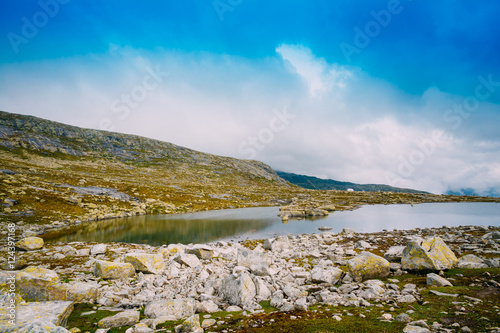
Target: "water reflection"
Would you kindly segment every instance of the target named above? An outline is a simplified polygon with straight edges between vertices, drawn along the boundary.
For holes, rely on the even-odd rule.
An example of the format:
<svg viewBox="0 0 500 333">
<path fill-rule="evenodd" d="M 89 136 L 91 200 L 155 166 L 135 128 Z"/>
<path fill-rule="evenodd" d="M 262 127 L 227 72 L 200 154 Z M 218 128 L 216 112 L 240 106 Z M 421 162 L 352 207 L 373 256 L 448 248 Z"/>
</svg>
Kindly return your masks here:
<svg viewBox="0 0 500 333">
<path fill-rule="evenodd" d="M 228 240 L 235 237 L 244 238 L 263 238 L 272 237 L 277 234 L 297 234 L 319 232 L 318 227 L 323 226 L 331 227 L 333 232 L 339 232 L 348 227 L 358 232 L 376 232 L 385 229 L 405 229 L 448 226 L 473 225 L 489 225 L 500 226 L 500 203 L 432 203 L 416 205 L 384 205 L 364 206 L 354 211 L 332 213 L 329 217 L 298 220 L 290 219 L 285 225 L 277 215 L 278 207 L 252 208 L 214 211 L 177 215 L 152 215 L 95 222 L 54 234 L 42 236 L 47 241 L 121 242 L 142 243 L 157 245 L 176 243 L 204 243 L 223 239 Z"/>
</svg>

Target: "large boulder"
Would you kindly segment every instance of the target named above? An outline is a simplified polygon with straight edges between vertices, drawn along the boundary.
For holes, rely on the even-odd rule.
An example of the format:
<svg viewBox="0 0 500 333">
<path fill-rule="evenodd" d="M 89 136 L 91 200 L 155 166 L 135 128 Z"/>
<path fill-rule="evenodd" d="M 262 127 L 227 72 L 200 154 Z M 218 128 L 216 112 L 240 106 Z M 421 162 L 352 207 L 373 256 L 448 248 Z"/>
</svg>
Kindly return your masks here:
<svg viewBox="0 0 500 333">
<path fill-rule="evenodd" d="M 247 248 L 238 248 L 237 255 L 237 265 L 249 268 L 253 265 L 262 265 L 268 267 L 270 263 L 270 259 L 267 254 L 263 252 L 253 251 Z"/>
<path fill-rule="evenodd" d="M 335 284 L 342 278 L 343 272 L 341 269 L 335 267 L 329 266 L 315 266 L 311 272 L 311 281 L 318 283 L 324 283 Z"/>
<path fill-rule="evenodd" d="M 367 279 L 375 278 L 384 277 L 388 276 L 390 272 L 390 266 L 389 262 L 385 259 L 369 252 L 362 252 L 361 254 L 347 261 L 347 264 L 350 275 L 357 281 L 361 281 Z"/>
<path fill-rule="evenodd" d="M 65 301 L 67 298 L 67 291 L 60 282 L 57 273 L 51 270 L 35 266 L 30 266 L 18 272 L 16 276 L 16 283 L 17 291 L 24 300 L 30 302 L 55 301 Z"/>
<path fill-rule="evenodd" d="M 129 263 L 121 263 L 98 260 L 95 263 L 94 273 L 96 277 L 99 277 L 105 279 L 118 279 L 130 277 L 135 277 L 135 269 L 133 265 Z"/>
<path fill-rule="evenodd" d="M 145 308 L 144 314 L 149 318 L 160 318 L 165 321 L 175 321 L 192 316 L 195 312 L 196 305 L 194 299 L 180 299 L 158 300 L 152 301 L 147 304 Z"/>
<path fill-rule="evenodd" d="M 30 251 L 39 249 L 43 247 L 44 243 L 43 239 L 39 237 L 28 237 L 22 239 L 15 243 L 15 246 L 18 248 L 26 251 Z"/>
<path fill-rule="evenodd" d="M 455 255 L 440 237 L 435 237 L 422 240 L 424 239 L 418 238 L 410 241 L 403 251 L 403 256 L 401 262 L 403 270 L 438 270 L 451 269 L 456 265 L 458 261 Z"/>
<path fill-rule="evenodd" d="M 225 277 L 218 289 L 219 295 L 230 304 L 245 307 L 252 303 L 253 300 L 257 293 L 256 287 L 251 277 L 248 273 L 242 273 L 237 277 L 230 275 Z"/>
<path fill-rule="evenodd" d="M 0 328 L 1 332 L 45 332 L 40 330 L 36 330 L 37 327 L 46 327 L 52 329 L 50 332 L 68 332 L 62 328 L 57 327 L 66 325 L 67 320 L 73 310 L 73 302 L 65 301 L 48 301 L 46 302 L 33 302 L 17 304 L 15 311 L 15 325 L 11 325 L 8 321 L 9 318 L 8 313 L 9 309 L 6 307 L 0 307 Z"/>
<path fill-rule="evenodd" d="M 133 253 L 132 253 L 125 254 L 124 261 L 125 263 L 129 263 L 133 265 L 136 271 L 139 271 L 145 273 L 159 274 L 164 271 L 166 267 L 163 256 L 160 254 Z"/>
<path fill-rule="evenodd" d="M 98 327 L 106 329 L 111 328 L 127 326 L 131 326 L 139 322 L 140 315 L 139 311 L 133 310 L 126 310 L 115 315 L 101 319 L 98 323 Z"/>
</svg>

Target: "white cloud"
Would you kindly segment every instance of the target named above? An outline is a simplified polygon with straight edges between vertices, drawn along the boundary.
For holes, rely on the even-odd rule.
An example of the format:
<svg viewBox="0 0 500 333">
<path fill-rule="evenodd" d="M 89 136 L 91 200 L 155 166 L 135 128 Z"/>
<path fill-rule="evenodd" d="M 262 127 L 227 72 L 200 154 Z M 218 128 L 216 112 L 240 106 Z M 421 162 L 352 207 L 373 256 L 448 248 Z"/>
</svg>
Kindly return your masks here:
<svg viewBox="0 0 500 333">
<path fill-rule="evenodd" d="M 474 188 L 485 193 L 494 187 L 500 193 L 500 140 L 497 129 L 500 106 L 485 102 L 456 128 L 454 122 L 447 122 L 443 116 L 452 105 L 463 101 L 463 97 L 449 95 L 432 86 L 421 96 L 408 95 L 386 82 L 372 77 L 356 68 L 345 68 L 318 58 L 307 47 L 280 45 L 276 57 L 254 60 L 225 55 L 178 53 L 166 50 L 153 53 L 115 47 L 107 54 L 36 63 L 14 64 L 0 68 L 0 110 L 34 115 L 83 127 L 99 128 L 103 119 L 109 119 L 116 131 L 146 136 L 208 152 L 241 158 L 249 158 L 238 148 L 245 142 L 249 148 L 253 137 L 259 145 L 255 157 L 280 170 L 361 183 L 388 183 L 387 172 L 398 177 L 391 179 L 392 185 L 421 189 L 438 193 L 449 189 Z M 169 73 L 154 89 L 146 90 L 146 95 L 125 113 L 113 107 L 113 102 L 141 91 L 150 68 Z M 293 117 L 283 127 L 273 119 L 284 106 Z M 444 134 L 437 141 L 433 136 L 437 130 Z M 403 170 L 412 161 L 409 170 Z"/>
</svg>

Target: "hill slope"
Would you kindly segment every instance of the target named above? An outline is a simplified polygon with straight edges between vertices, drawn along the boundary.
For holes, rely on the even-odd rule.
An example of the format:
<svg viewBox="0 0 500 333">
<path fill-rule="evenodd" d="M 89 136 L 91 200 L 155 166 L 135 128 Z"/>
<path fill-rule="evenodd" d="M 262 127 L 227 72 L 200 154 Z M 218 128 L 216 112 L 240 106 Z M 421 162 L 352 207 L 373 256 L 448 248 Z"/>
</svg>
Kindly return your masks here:
<svg viewBox="0 0 500 333">
<path fill-rule="evenodd" d="M 380 191 L 384 192 L 407 193 L 427 193 L 427 192 L 410 189 L 394 187 L 392 186 L 380 184 L 359 184 L 348 182 L 344 182 L 328 179 L 323 179 L 315 177 L 277 171 L 277 175 L 293 184 L 309 189 L 324 190 L 341 190 L 345 191 L 349 189 L 352 189 L 356 191 L 362 191 L 375 192 Z"/>
</svg>

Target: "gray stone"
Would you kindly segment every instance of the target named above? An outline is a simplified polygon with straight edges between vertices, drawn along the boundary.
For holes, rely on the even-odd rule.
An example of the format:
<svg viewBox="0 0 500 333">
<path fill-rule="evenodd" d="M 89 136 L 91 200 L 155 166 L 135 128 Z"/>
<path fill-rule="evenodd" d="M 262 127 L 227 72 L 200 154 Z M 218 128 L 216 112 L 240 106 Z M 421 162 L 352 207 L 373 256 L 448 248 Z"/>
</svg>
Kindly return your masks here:
<svg viewBox="0 0 500 333">
<path fill-rule="evenodd" d="M 256 295 L 256 287 L 250 275 L 246 273 L 242 273 L 238 278 L 232 275 L 225 277 L 220 286 L 218 291 L 220 296 L 230 304 L 239 306 L 244 307 L 248 306 L 253 300 Z"/>
<path fill-rule="evenodd" d="M 270 263 L 270 259 L 265 252 L 261 252 L 253 251 L 249 249 L 245 248 L 238 248 L 237 255 L 237 266 L 243 266 L 249 268 L 254 265 L 262 265 L 268 267 Z"/>
<path fill-rule="evenodd" d="M 400 322 L 404 322 L 408 323 L 412 321 L 409 315 L 405 313 L 402 313 L 395 317 L 396 321 Z"/>
<path fill-rule="evenodd" d="M 39 237 L 26 237 L 28 238 L 24 238 L 19 241 L 15 243 L 15 246 L 20 249 L 27 251 L 30 251 L 39 249 L 43 247 L 44 243 L 43 239 Z"/>
<path fill-rule="evenodd" d="M 315 266 L 311 272 L 311 281 L 318 283 L 325 283 L 334 284 L 338 283 L 341 279 L 343 275 L 343 271 L 339 268 L 327 266 Z"/>
<path fill-rule="evenodd" d="M 185 249 L 185 253 L 189 254 L 193 254 L 197 256 L 199 260 L 200 259 L 207 260 L 213 259 L 212 258 L 214 254 L 214 251 L 210 246 L 197 244 L 192 247 L 189 248 L 189 247 Z"/>
<path fill-rule="evenodd" d="M 429 329 L 418 326 L 408 325 L 403 329 L 403 333 L 431 333 L 431 331 Z"/>
<path fill-rule="evenodd" d="M 446 279 L 434 273 L 428 273 L 426 277 L 426 282 L 428 286 L 435 286 L 439 287 L 448 286 L 452 286 L 452 284 Z"/>
<path fill-rule="evenodd" d="M 204 301 L 198 304 L 197 307 L 196 312 L 211 313 L 213 313 L 219 311 L 219 309 L 216 303 L 210 300 L 206 301 Z"/>
<path fill-rule="evenodd" d="M 488 265 L 484 263 L 483 259 L 477 256 L 472 254 L 468 254 L 458 259 L 458 264 L 456 265 L 460 268 L 469 268 L 473 269 L 482 268 L 488 268 Z"/>
<path fill-rule="evenodd" d="M 93 303 L 97 300 L 98 296 L 98 286 L 90 283 L 81 282 L 77 282 L 67 287 L 67 296 L 68 300 L 73 301 L 77 303 Z"/>
<path fill-rule="evenodd" d="M 136 271 L 139 271 L 145 273 L 159 274 L 164 271 L 166 267 L 163 256 L 160 254 L 133 253 L 129 253 L 124 256 L 124 262 L 129 263 L 133 265 Z"/>
<path fill-rule="evenodd" d="M 175 333 L 203 333 L 203 329 L 200 324 L 199 317 L 196 313 L 195 315 L 193 315 L 187 319 L 180 325 L 176 327 L 175 328 Z"/>
<path fill-rule="evenodd" d="M 165 320 L 171 320 L 173 321 L 178 320 L 192 316 L 195 312 L 195 303 L 193 299 L 171 299 L 167 300 L 157 300 L 149 302 L 146 306 L 144 313 L 146 317 L 153 318 L 161 318 Z"/>
<path fill-rule="evenodd" d="M 182 253 L 180 254 L 174 258 L 175 261 L 191 268 L 194 268 L 198 266 L 202 266 L 201 262 L 196 255 L 192 254 L 184 254 Z"/>
<path fill-rule="evenodd" d="M 105 254 L 107 250 L 107 248 L 106 244 L 99 244 L 92 246 L 90 250 L 90 254 L 93 256 L 100 254 Z"/>
<path fill-rule="evenodd" d="M 133 265 L 129 263 L 121 263 L 99 260 L 95 262 L 94 272 L 95 276 L 105 279 L 118 279 L 130 277 L 135 277 L 135 269 Z"/>
<path fill-rule="evenodd" d="M 139 322 L 140 315 L 139 311 L 133 310 L 126 310 L 115 315 L 101 319 L 98 323 L 98 328 L 113 328 L 117 327 L 130 326 L 135 324 Z"/>
<path fill-rule="evenodd" d="M 392 246 L 385 252 L 384 257 L 385 259 L 392 262 L 400 262 L 403 255 L 403 252 L 405 248 L 405 246 Z"/>
<path fill-rule="evenodd" d="M 0 329 L 5 333 L 14 331 L 21 328 L 20 332 L 29 332 L 30 328 L 34 332 L 39 332 L 34 330 L 37 326 L 42 327 L 46 326 L 51 328 L 53 332 L 59 332 L 57 333 L 67 332 L 66 330 L 57 328 L 57 326 L 64 326 L 73 309 L 73 302 L 65 301 L 48 301 L 46 302 L 33 302 L 17 304 L 16 313 L 16 325 L 11 325 L 8 323 L 9 317 L 8 307 L 0 307 Z"/>
</svg>

